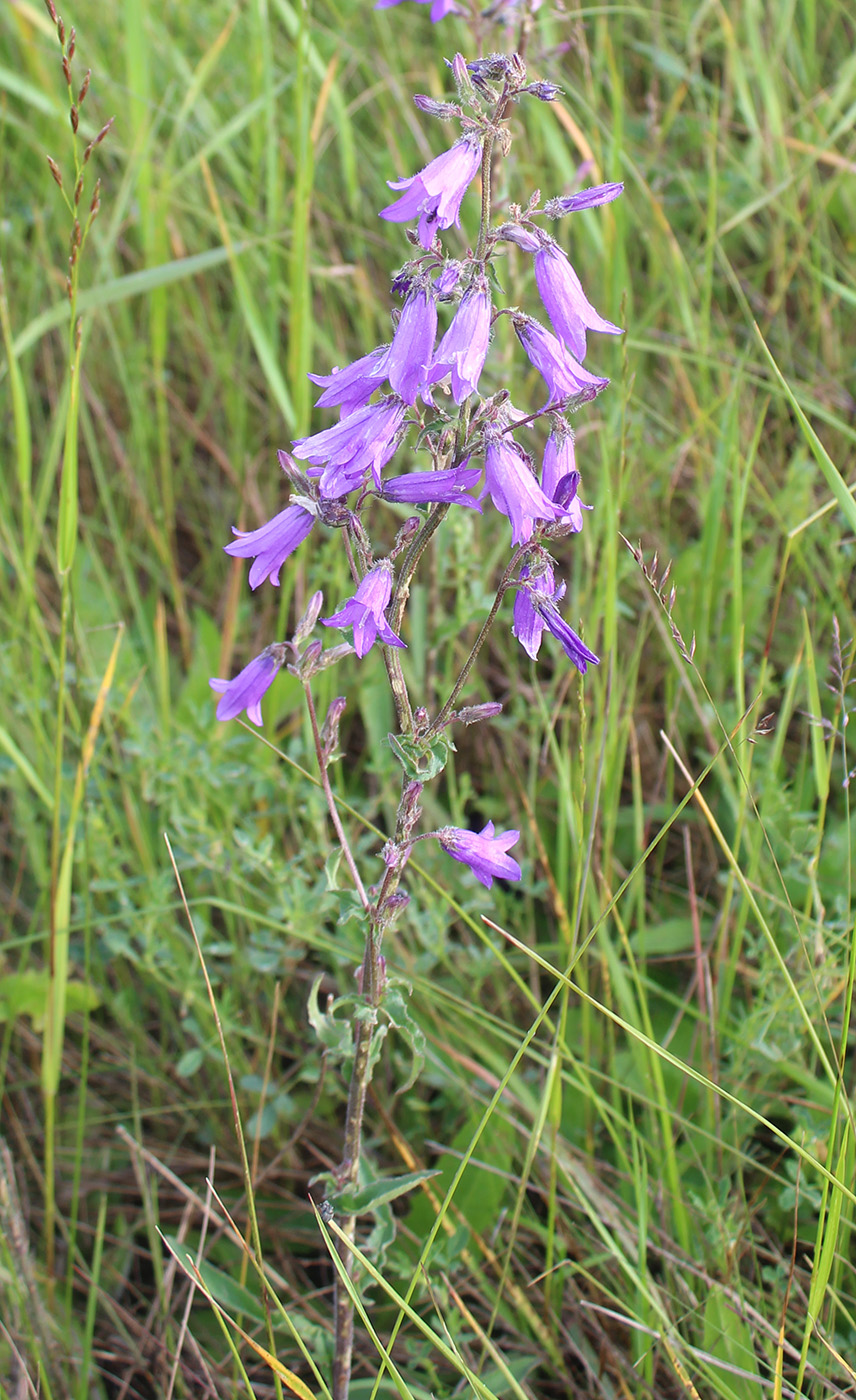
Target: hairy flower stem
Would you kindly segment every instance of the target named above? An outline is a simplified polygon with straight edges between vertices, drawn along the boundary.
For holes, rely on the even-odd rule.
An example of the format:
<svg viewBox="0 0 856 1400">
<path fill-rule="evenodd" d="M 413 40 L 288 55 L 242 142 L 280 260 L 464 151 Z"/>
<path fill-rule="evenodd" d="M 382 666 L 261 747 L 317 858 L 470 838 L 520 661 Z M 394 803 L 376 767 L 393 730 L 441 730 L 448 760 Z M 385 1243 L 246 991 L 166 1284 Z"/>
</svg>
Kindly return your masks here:
<svg viewBox="0 0 856 1400">
<path fill-rule="evenodd" d="M 498 131 L 498 123 L 504 115 L 509 102 L 508 85 L 506 80 L 501 95 L 494 111 L 482 151 L 481 182 L 482 186 L 481 197 L 481 212 L 479 234 L 475 255 L 475 261 L 484 261 L 492 211 L 492 190 L 491 186 L 493 149 Z"/>
<path fill-rule="evenodd" d="M 435 507 L 416 535 L 408 550 L 400 572 L 388 615 L 393 632 L 399 630 L 408 598 L 411 583 L 420 559 L 428 543 L 449 510 L 447 503 Z M 394 647 L 384 647 L 383 654 L 395 706 L 400 732 L 404 734 L 412 734 L 414 730 L 413 713 L 398 652 Z"/>
<path fill-rule="evenodd" d="M 469 674 L 489 633 L 497 615 L 505 593 L 511 584 L 513 575 L 517 568 L 518 564 L 529 548 L 528 542 L 515 549 L 501 580 L 494 602 L 470 653 L 445 704 L 423 736 L 426 743 L 434 736 L 442 731 L 465 684 Z"/>
<path fill-rule="evenodd" d="M 325 796 L 331 820 L 363 908 L 368 911 L 369 901 L 340 819 L 338 813 L 329 778 L 327 761 L 324 755 L 314 702 L 309 682 L 304 680 L 304 690 L 313 736 L 313 740 L 321 783 Z"/>
<path fill-rule="evenodd" d="M 399 576 L 389 611 L 389 620 L 393 631 L 399 630 L 408 598 L 411 583 L 423 553 L 429 542 L 447 514 L 450 508 L 448 504 L 440 504 L 435 507 L 419 530 L 408 548 Z"/>
</svg>

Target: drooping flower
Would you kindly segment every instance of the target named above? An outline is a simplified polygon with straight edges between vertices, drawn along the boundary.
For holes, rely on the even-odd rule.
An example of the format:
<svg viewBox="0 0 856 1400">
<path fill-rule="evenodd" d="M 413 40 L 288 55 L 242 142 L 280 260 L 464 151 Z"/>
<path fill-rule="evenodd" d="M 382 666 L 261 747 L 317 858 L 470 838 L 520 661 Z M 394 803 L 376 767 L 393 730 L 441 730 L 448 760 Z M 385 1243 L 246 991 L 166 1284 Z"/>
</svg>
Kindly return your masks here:
<svg viewBox="0 0 856 1400">
<path fill-rule="evenodd" d="M 390 629 L 384 614 L 390 600 L 392 587 L 392 566 L 385 561 L 367 573 L 358 586 L 355 595 L 336 613 L 330 617 L 322 620 L 325 626 L 354 627 L 354 649 L 362 660 L 377 639 L 387 645 L 402 648 L 407 645 Z"/>
<path fill-rule="evenodd" d="M 433 385 L 450 373 L 453 399 L 459 406 L 468 395 L 476 392 L 488 349 L 491 318 L 491 301 L 486 282 L 481 277 L 471 285 L 463 295 L 457 311 L 438 347 L 428 373 L 427 382 Z"/>
<path fill-rule="evenodd" d="M 556 218 L 568 213 L 586 209 L 608 203 L 620 196 L 624 189 L 623 181 L 618 183 L 607 183 L 584 189 L 572 195 L 554 198 L 546 203 L 544 211 L 549 218 Z"/>
<path fill-rule="evenodd" d="M 389 379 L 392 389 L 409 405 L 414 405 L 419 392 L 425 383 L 427 369 L 431 361 L 437 331 L 437 311 L 434 296 L 426 288 L 417 288 L 407 297 L 392 342 L 377 366 Z"/>
<path fill-rule="evenodd" d="M 583 368 L 558 339 L 532 318 L 518 313 L 514 318 L 515 330 L 531 362 L 543 376 L 548 388 L 548 405 L 558 403 L 581 394 L 598 393 L 608 386 L 609 380 L 592 374 Z"/>
<path fill-rule="evenodd" d="M 582 505 L 577 496 L 580 477 L 576 469 L 573 430 L 561 420 L 548 437 L 543 454 L 541 487 L 544 493 L 549 499 L 561 506 L 565 514 L 564 522 L 574 532 L 580 532 L 583 522 Z"/>
<path fill-rule="evenodd" d="M 217 720 L 224 721 L 234 718 L 245 710 L 250 721 L 260 727 L 263 722 L 261 712 L 261 699 L 270 687 L 285 659 L 287 647 L 280 642 L 268 646 L 256 657 L 231 681 L 215 678 L 209 680 L 210 687 L 221 695 L 216 712 Z"/>
<path fill-rule="evenodd" d="M 552 239 L 540 246 L 534 260 L 535 276 L 539 294 L 553 326 L 559 337 L 577 360 L 584 360 L 586 352 L 586 328 L 609 334 L 623 334 L 622 329 L 600 316 L 586 297 L 576 272 L 562 249 Z"/>
<path fill-rule="evenodd" d="M 481 162 L 481 142 L 478 136 L 466 135 L 427 165 L 416 176 L 388 182 L 390 188 L 405 191 L 398 199 L 380 211 L 380 218 L 398 222 L 410 222 L 418 219 L 418 237 L 423 248 L 430 250 L 436 231 L 459 225 L 459 212 L 464 193 L 475 176 Z"/>
<path fill-rule="evenodd" d="M 530 587 L 521 586 L 517 590 L 514 602 L 512 632 L 531 658 L 536 659 L 540 648 L 545 622 L 533 606 Z M 552 564 L 544 561 L 537 579 L 537 588 L 556 603 L 565 595 L 565 583 L 556 585 Z M 522 586 L 531 576 L 530 566 L 523 566 L 519 576 L 519 581 Z"/>
<path fill-rule="evenodd" d="M 495 877 L 516 880 L 521 878 L 520 865 L 506 852 L 519 840 L 519 830 L 510 830 L 495 834 L 494 823 L 489 821 L 479 834 L 456 827 L 446 827 L 435 833 L 443 849 L 455 859 L 469 866 L 476 878 L 489 889 Z"/>
<path fill-rule="evenodd" d="M 346 366 L 334 369 L 329 375 L 308 374 L 309 379 L 324 390 L 316 402 L 315 407 L 340 406 L 340 416 L 345 417 L 368 403 L 376 389 L 383 383 L 387 376 L 385 369 L 379 371 L 379 363 L 386 354 L 388 346 L 381 346 Z"/>
<path fill-rule="evenodd" d="M 535 612 L 550 632 L 561 644 L 565 653 L 574 665 L 582 674 L 586 673 L 588 665 L 599 665 L 599 659 L 584 643 L 559 613 L 554 600 L 538 587 L 531 587 L 530 592 L 531 602 Z"/>
<path fill-rule="evenodd" d="M 338 499 L 362 484 L 370 469 L 376 485 L 380 485 L 380 471 L 396 450 L 398 433 L 404 420 L 406 405 L 397 396 L 388 396 L 376 404 L 371 404 L 357 410 L 329 428 L 294 442 L 292 455 L 315 465 L 307 471 L 307 475 L 320 477 L 319 492 L 324 499 Z"/>
<path fill-rule="evenodd" d="M 452 0 L 417 0 L 417 3 L 423 4 L 430 3 L 431 7 L 430 18 L 432 23 L 436 23 L 448 15 L 462 13 L 460 7 Z M 389 8 L 401 3 L 401 0 L 377 0 L 374 8 L 378 10 Z"/>
<path fill-rule="evenodd" d="M 243 532 L 233 528 L 236 539 L 224 547 L 226 553 L 234 557 L 250 558 L 254 561 L 249 570 L 249 584 L 253 590 L 266 578 L 270 578 L 271 584 L 278 585 L 281 566 L 293 551 L 307 538 L 315 522 L 315 516 L 301 505 L 291 504 L 260 528 L 251 532 Z"/>
<path fill-rule="evenodd" d="M 481 504 L 466 493 L 470 487 L 474 485 L 481 475 L 481 468 L 471 468 L 463 465 L 457 468 L 434 471 L 419 471 L 386 480 L 382 483 L 381 493 L 384 499 L 399 503 L 414 504 L 434 502 L 455 503 L 481 511 Z"/>
<path fill-rule="evenodd" d="M 516 545 L 528 541 L 532 536 L 535 519 L 551 521 L 561 519 L 562 510 L 547 497 L 538 484 L 522 451 L 508 435 L 495 429 L 486 436 L 485 459 L 485 486 L 482 494 L 489 493 L 496 508 L 508 517 L 512 524 L 512 544 Z"/>
<path fill-rule="evenodd" d="M 455 0 L 431 0 L 431 5 L 430 18 L 432 23 L 436 23 L 440 20 L 451 14 L 459 14 L 463 13 L 460 7 L 455 2 Z M 427 0 L 420 0 L 420 3 L 427 3 Z"/>
</svg>

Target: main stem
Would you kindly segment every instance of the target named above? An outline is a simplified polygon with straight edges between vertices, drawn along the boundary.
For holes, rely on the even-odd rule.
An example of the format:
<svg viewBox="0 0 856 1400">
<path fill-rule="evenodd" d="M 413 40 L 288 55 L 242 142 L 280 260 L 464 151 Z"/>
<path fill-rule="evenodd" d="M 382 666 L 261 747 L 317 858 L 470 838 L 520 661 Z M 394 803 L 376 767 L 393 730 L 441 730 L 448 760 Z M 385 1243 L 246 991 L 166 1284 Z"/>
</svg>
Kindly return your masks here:
<svg viewBox="0 0 856 1400">
<path fill-rule="evenodd" d="M 387 901 L 396 893 L 407 857 L 403 856 L 388 866 L 374 903 L 366 908 L 367 926 L 362 972 L 362 994 L 373 1015 L 354 1022 L 354 1056 L 347 1102 L 343 1158 L 336 1175 L 338 1189 L 353 1188 L 359 1180 L 363 1118 L 371 1071 L 371 1047 L 381 992 L 379 962 Z M 349 1215 L 341 1221 L 342 1237 L 337 1248 L 346 1278 L 337 1275 L 334 1290 L 334 1354 L 332 1384 L 333 1400 L 348 1400 L 353 1353 L 354 1307 L 346 1281 L 352 1280 L 354 1263 L 355 1216 Z M 427 546 L 450 508 L 442 503 L 434 507 L 407 550 L 388 613 L 390 627 L 399 632 L 414 573 Z M 485 260 L 491 213 L 491 165 L 497 123 L 507 107 L 507 85 L 495 111 L 492 127 L 485 136 L 482 157 L 482 205 L 476 260 Z M 430 732 L 437 733 L 448 717 L 495 618 L 522 550 L 516 551 L 504 576 L 493 607 L 451 694 Z M 398 650 L 384 646 L 384 658 L 401 734 L 414 734 L 413 712 Z M 394 846 L 405 847 L 412 828 L 414 807 L 405 800 L 411 781 L 404 775 L 396 825 Z M 314 714 L 311 710 L 322 779 L 337 834 L 342 832 L 329 786 Z M 458 457 L 470 418 L 465 407 L 456 437 L 454 457 Z M 355 883 L 359 883 L 346 846 L 342 845 Z"/>
</svg>

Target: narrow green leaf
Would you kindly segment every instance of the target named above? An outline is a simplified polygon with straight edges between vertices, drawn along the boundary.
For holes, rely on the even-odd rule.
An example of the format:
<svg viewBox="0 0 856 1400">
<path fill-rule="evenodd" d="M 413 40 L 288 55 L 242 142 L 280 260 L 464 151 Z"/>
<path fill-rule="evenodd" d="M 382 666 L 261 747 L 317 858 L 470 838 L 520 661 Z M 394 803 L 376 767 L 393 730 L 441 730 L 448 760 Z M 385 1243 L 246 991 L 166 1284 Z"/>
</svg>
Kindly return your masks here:
<svg viewBox="0 0 856 1400">
<path fill-rule="evenodd" d="M 384 1178 L 352 1192 L 345 1191 L 330 1198 L 340 1212 L 349 1215 L 365 1214 L 406 1194 L 422 1182 L 440 1175 L 439 1169 L 427 1169 L 395 1177 Z"/>
</svg>

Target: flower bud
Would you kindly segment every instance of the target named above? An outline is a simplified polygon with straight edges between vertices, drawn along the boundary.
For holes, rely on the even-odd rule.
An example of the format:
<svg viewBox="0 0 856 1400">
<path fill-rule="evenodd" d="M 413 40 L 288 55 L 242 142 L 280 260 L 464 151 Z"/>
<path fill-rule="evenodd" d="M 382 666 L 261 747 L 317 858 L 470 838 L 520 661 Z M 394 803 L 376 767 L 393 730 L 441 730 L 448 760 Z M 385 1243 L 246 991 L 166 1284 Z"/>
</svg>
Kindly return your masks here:
<svg viewBox="0 0 856 1400">
<path fill-rule="evenodd" d="M 544 102 L 550 102 L 554 101 L 561 95 L 563 90 L 557 85 L 550 82 L 543 81 L 530 84 L 521 91 L 531 95 Z"/>
<path fill-rule="evenodd" d="M 295 646 L 306 640 L 311 634 L 315 626 L 323 604 L 323 593 L 319 590 L 312 595 L 304 613 L 296 625 L 292 640 Z"/>
<path fill-rule="evenodd" d="M 393 546 L 390 552 L 390 558 L 395 558 L 410 542 L 419 529 L 422 522 L 419 517 L 409 517 L 397 533 Z"/>
<path fill-rule="evenodd" d="M 312 490 L 309 481 L 289 453 L 283 450 L 278 450 L 277 455 L 279 465 L 294 487 L 308 497 Z"/>
<path fill-rule="evenodd" d="M 354 647 L 348 643 L 341 643 L 323 652 L 315 666 L 315 670 L 319 672 L 325 670 L 354 653 Z"/>
<path fill-rule="evenodd" d="M 500 702 L 486 702 L 478 705 L 465 707 L 458 712 L 456 717 L 459 722 L 465 725 L 469 725 L 494 718 L 501 714 L 503 707 Z"/>
<path fill-rule="evenodd" d="M 467 63 L 462 54 L 457 53 L 452 60 L 446 60 L 447 65 L 451 68 L 456 84 L 459 89 L 470 88 L 472 85 Z"/>
<path fill-rule="evenodd" d="M 308 681 L 316 671 L 323 651 L 323 643 L 319 640 L 309 641 L 296 666 L 287 667 L 291 673 L 297 675 L 302 681 Z"/>
<path fill-rule="evenodd" d="M 496 230 L 496 236 L 499 240 L 511 242 L 530 253 L 537 253 L 542 245 L 542 240 L 537 232 L 512 223 L 505 223 Z"/>
<path fill-rule="evenodd" d="M 416 106 L 424 113 L 442 120 L 450 120 L 462 115 L 461 108 L 455 103 L 440 101 L 424 95 L 416 94 L 413 99 Z"/>
<path fill-rule="evenodd" d="M 321 738 L 322 752 L 325 766 L 329 763 L 333 753 L 338 744 L 340 723 L 346 708 L 346 697 L 337 697 L 331 702 L 321 729 Z"/>
</svg>

